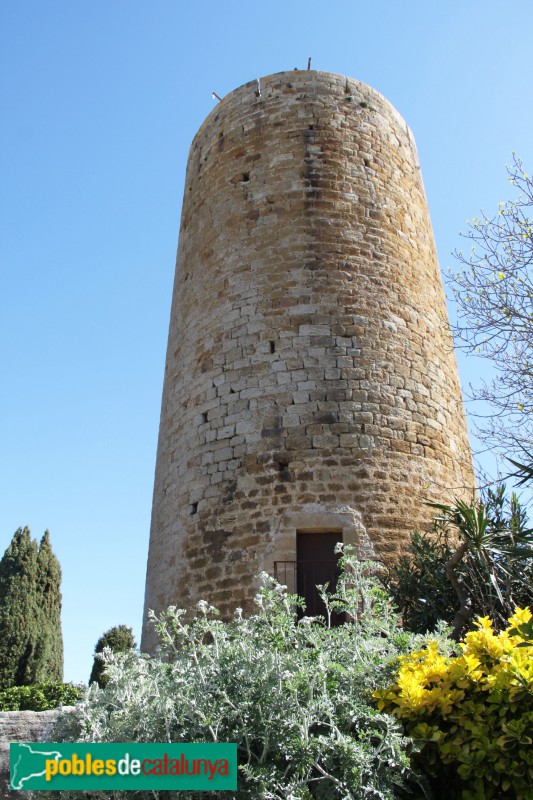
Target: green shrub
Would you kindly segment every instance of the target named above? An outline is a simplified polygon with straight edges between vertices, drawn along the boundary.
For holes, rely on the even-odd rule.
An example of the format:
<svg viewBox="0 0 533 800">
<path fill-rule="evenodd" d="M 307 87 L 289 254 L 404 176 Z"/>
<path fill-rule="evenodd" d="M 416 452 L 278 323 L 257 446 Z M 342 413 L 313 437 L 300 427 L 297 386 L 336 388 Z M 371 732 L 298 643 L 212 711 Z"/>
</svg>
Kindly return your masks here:
<svg viewBox="0 0 533 800">
<path fill-rule="evenodd" d="M 31 686 L 12 687 L 0 691 L 0 711 L 15 711 L 24 710 L 43 711 L 57 708 L 61 705 L 68 706 L 75 704 L 82 695 L 84 690 L 70 683 L 49 683 Z"/>
<path fill-rule="evenodd" d="M 420 744 L 421 751 L 417 759 L 420 768 L 428 774 L 437 797 L 467 800 L 487 800 L 505 798 L 516 800 L 533 800 L 533 647 L 519 635 L 520 629 L 527 629 L 532 617 L 529 609 L 517 610 L 509 620 L 509 628 L 496 636 L 488 618 L 477 620 L 477 630 L 468 633 L 462 646 L 462 655 L 451 659 L 441 655 L 436 641 L 404 658 L 393 686 L 375 693 L 379 709 L 391 712 L 404 723 L 406 732 Z"/>
<path fill-rule="evenodd" d="M 61 571 L 59 562 L 52 552 L 48 530 L 43 536 L 39 544 L 32 538 L 28 527 L 16 531 L 0 562 L 0 688 L 61 681 L 63 676 L 63 646 L 60 617 L 61 613 Z"/>
<path fill-rule="evenodd" d="M 207 603 L 200 603 L 198 616 L 190 623 L 183 612 L 172 607 L 155 620 L 161 643 L 160 659 L 134 653 L 111 654 L 107 663 L 109 682 L 103 690 L 94 684 L 72 715 L 66 715 L 54 741 L 238 742 L 238 791 L 230 796 L 239 800 L 264 800 L 278 798 L 344 800 L 378 799 L 391 800 L 410 775 L 411 740 L 403 735 L 400 724 L 392 716 L 376 711 L 371 692 L 391 682 L 400 654 L 411 650 L 421 639 L 400 630 L 387 597 L 367 568 L 348 557 L 334 597 L 326 597 L 328 609 L 348 613 L 352 622 L 330 629 L 322 619 L 304 618 L 297 622 L 295 598 L 268 576 L 262 575 L 263 585 L 256 599 L 258 612 L 245 618 L 238 609 L 233 620 L 224 623 Z M 227 793 L 152 792 L 139 793 L 139 798 L 228 798 Z M 90 793 L 47 793 L 48 798 L 82 800 Z M 129 800 L 128 792 L 117 792 L 113 797 Z"/>
<path fill-rule="evenodd" d="M 446 565 L 453 552 L 448 533 L 442 526 L 436 525 L 431 533 L 420 533 L 415 531 L 411 536 L 408 554 L 400 558 L 390 569 L 383 581 L 393 600 L 401 614 L 403 627 L 407 630 L 419 633 L 433 630 L 440 620 L 451 624 L 456 612 L 457 596 L 446 574 Z"/>
<path fill-rule="evenodd" d="M 503 629 L 516 606 L 533 605 L 533 539 L 524 510 L 514 492 L 507 498 L 504 485 L 483 493 L 483 500 L 472 505 L 462 504 L 463 510 L 477 520 L 481 512 L 486 524 L 482 539 L 476 543 L 470 541 L 463 556 L 453 569 L 456 578 L 462 585 L 469 604 L 467 627 L 472 627 L 475 616 L 489 616 L 496 630 Z M 467 532 L 457 520 L 457 507 L 440 506 L 441 516 L 436 519 L 432 532 L 421 534 L 416 532 L 412 535 L 408 554 L 394 563 L 383 582 L 401 613 L 404 629 L 422 633 L 433 629 L 440 619 L 452 625 L 460 605 L 456 591 L 453 587 L 447 572 L 448 565 L 454 553 L 468 540 Z"/>
<path fill-rule="evenodd" d="M 136 647 L 132 629 L 124 625 L 119 625 L 110 629 L 101 636 L 96 644 L 94 653 L 95 655 L 89 680 L 89 684 L 96 682 L 100 687 L 104 687 L 108 680 L 106 672 L 106 660 L 104 652 L 106 648 L 115 653 L 122 652 L 126 652 Z"/>
</svg>

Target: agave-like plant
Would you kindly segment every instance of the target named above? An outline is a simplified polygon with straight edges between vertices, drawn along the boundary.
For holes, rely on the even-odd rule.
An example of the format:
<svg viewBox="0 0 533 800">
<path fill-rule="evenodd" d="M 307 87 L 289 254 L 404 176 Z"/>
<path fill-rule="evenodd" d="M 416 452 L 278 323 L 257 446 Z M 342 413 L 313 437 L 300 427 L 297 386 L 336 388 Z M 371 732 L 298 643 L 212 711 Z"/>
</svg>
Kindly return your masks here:
<svg viewBox="0 0 533 800">
<path fill-rule="evenodd" d="M 522 486 L 529 482 L 533 482 L 533 457 L 531 454 L 527 453 L 529 459 L 529 463 L 523 464 L 514 460 L 509 458 L 508 460 L 513 466 L 517 468 L 517 472 L 511 473 L 511 477 L 518 478 L 517 486 Z"/>
<path fill-rule="evenodd" d="M 485 568 L 502 606 L 509 606 L 512 614 L 513 605 L 512 590 L 513 581 L 520 578 L 520 568 L 524 561 L 533 557 L 533 528 L 527 528 L 522 524 L 517 524 L 493 514 L 491 509 L 503 496 L 503 487 L 500 492 L 501 498 L 494 494 L 492 505 L 474 498 L 469 502 L 455 498 L 453 505 L 430 503 L 440 512 L 438 520 L 444 524 L 453 526 L 459 532 L 459 543 L 447 562 L 447 575 L 459 599 L 459 607 L 452 624 L 452 638 L 458 641 L 469 622 L 473 612 L 471 589 L 459 575 L 457 571 L 458 566 L 468 552 L 472 553 Z M 506 578 L 504 588 L 500 585 L 502 577 Z"/>
</svg>

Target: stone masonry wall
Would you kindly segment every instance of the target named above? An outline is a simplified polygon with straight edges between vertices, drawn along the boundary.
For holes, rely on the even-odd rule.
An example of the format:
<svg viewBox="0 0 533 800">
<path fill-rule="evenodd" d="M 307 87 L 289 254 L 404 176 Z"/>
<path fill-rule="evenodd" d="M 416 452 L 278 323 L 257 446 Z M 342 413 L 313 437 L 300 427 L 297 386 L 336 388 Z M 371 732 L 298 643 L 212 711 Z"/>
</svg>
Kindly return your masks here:
<svg viewBox="0 0 533 800">
<path fill-rule="evenodd" d="M 48 741 L 52 729 L 62 711 L 58 710 L 42 711 L 44 712 L 26 711 L 0 712 L 0 799 L 19 800 L 28 797 L 28 792 L 9 791 L 10 777 L 9 746 L 11 742 L 39 742 Z M 66 706 L 63 711 L 70 710 Z"/>
<path fill-rule="evenodd" d="M 425 500 L 444 500 L 473 486 L 472 466 L 460 390 L 430 222 L 413 135 L 397 112 L 380 94 L 363 84 L 331 73 L 289 71 L 248 83 L 225 97 L 204 122 L 192 144 L 187 170 L 165 374 L 144 612 L 174 604 L 189 608 L 204 597 L 228 613 L 237 605 L 248 607 L 257 587 L 255 576 L 264 569 L 273 574 L 275 561 L 295 559 L 296 530 L 337 530 L 361 558 L 372 554 L 386 561 L 398 557 L 413 528 L 426 529 L 432 517 Z M 154 647 L 153 634 L 145 627 L 143 649 Z"/>
</svg>

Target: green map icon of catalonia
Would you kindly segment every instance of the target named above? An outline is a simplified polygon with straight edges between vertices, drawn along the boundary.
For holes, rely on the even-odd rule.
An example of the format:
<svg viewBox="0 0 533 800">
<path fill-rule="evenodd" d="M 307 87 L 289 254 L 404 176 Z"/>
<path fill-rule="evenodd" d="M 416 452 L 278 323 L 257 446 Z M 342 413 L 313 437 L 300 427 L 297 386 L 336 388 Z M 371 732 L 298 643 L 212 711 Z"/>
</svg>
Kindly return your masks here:
<svg viewBox="0 0 533 800">
<path fill-rule="evenodd" d="M 52 759 L 56 761 L 62 757 L 62 753 L 57 750 L 43 750 L 41 745 L 37 745 L 38 750 L 30 743 L 10 744 L 10 786 L 11 790 L 28 790 L 32 788 L 31 783 L 32 779 L 45 777 L 46 762 Z"/>
</svg>

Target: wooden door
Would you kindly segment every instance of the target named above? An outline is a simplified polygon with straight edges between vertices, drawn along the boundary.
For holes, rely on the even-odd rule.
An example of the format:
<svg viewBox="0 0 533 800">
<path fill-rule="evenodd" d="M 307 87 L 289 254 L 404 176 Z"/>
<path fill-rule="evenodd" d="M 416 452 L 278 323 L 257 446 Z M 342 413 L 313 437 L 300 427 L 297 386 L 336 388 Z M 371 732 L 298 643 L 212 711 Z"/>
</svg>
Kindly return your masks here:
<svg viewBox="0 0 533 800">
<path fill-rule="evenodd" d="M 342 540 L 342 531 L 313 532 L 297 531 L 297 594 L 304 599 L 306 604 L 305 615 L 310 616 L 325 615 L 325 606 L 316 589 L 316 585 L 329 582 L 328 592 L 334 591 L 340 574 L 339 563 L 339 555 L 334 552 L 336 543 Z M 344 614 L 335 614 L 331 624 L 339 624 L 344 621 Z"/>
</svg>

